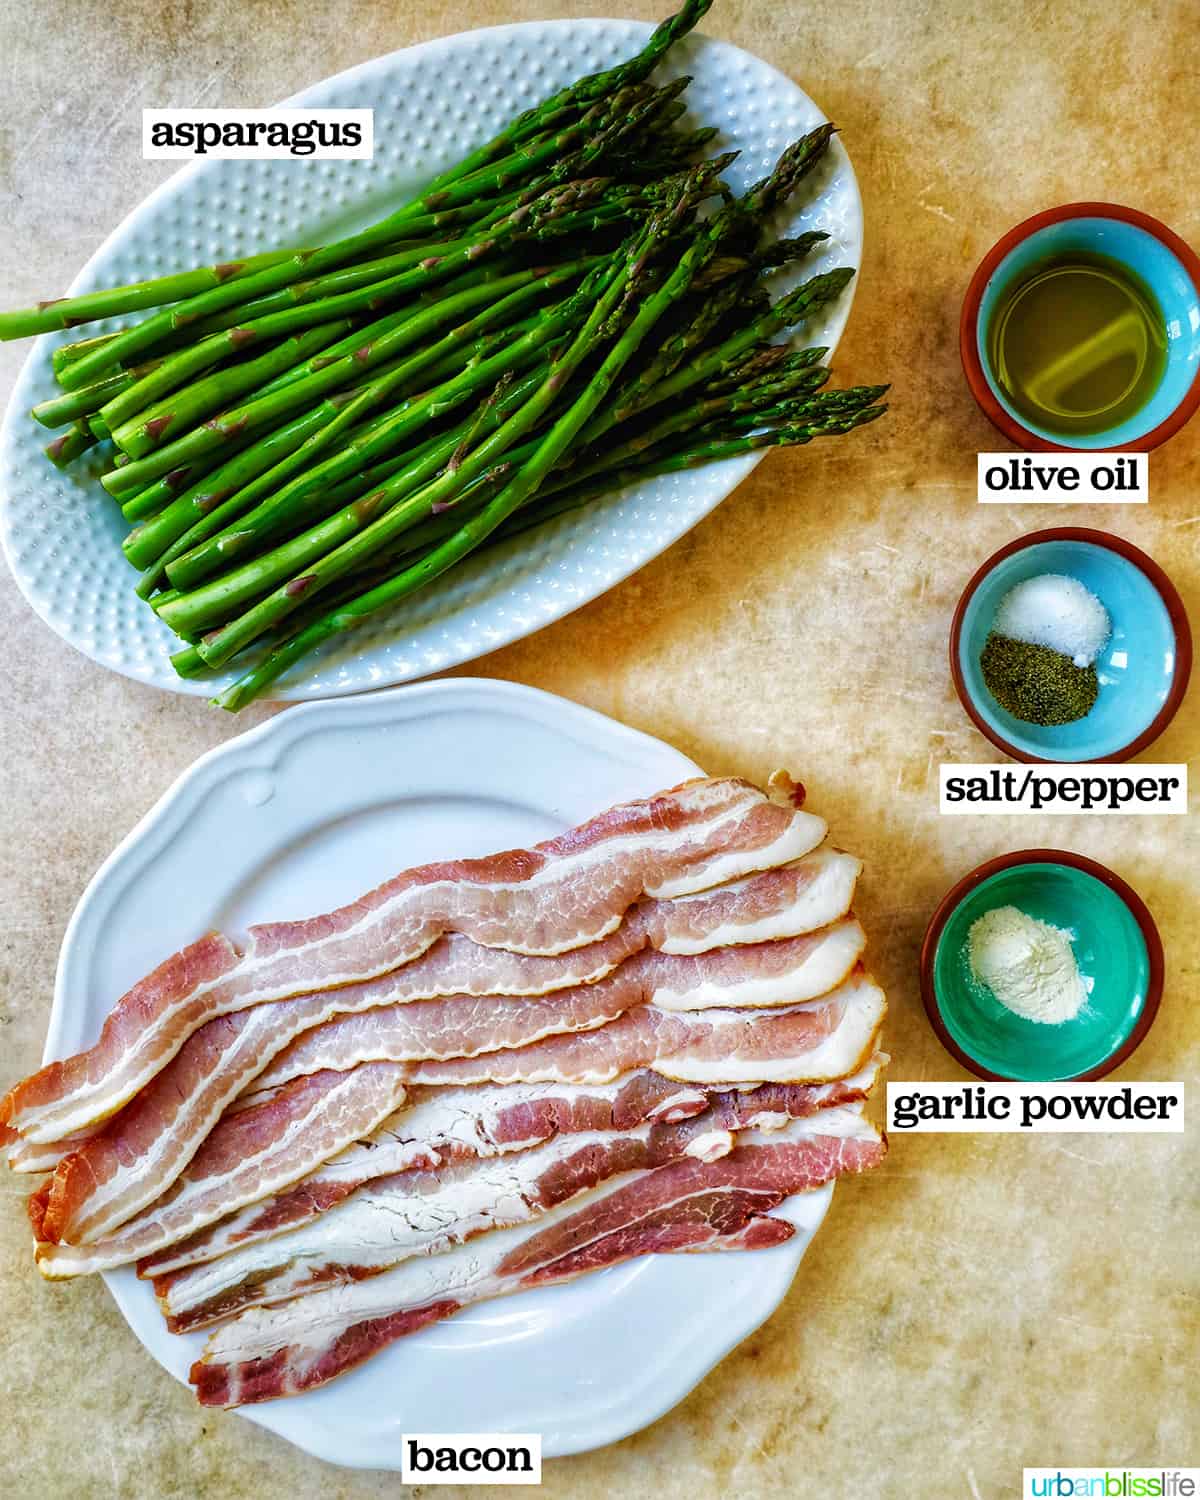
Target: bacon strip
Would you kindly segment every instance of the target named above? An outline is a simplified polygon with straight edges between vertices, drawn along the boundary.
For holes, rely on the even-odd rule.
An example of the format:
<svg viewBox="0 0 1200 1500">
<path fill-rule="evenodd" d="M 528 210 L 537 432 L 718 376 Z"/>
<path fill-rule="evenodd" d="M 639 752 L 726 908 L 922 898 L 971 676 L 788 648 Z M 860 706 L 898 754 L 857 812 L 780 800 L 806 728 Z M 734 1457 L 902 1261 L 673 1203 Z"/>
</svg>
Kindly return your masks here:
<svg viewBox="0 0 1200 1500">
<path fill-rule="evenodd" d="M 540 1147 L 489 1159 L 462 1162 L 442 1171 L 408 1170 L 380 1178 L 304 1226 L 181 1274 L 158 1278 L 154 1287 L 172 1332 L 181 1332 L 209 1325 L 250 1306 L 273 1305 L 290 1297 L 312 1293 L 329 1284 L 379 1273 L 412 1256 L 436 1254 L 485 1232 L 523 1222 L 621 1172 L 662 1165 L 685 1155 L 712 1162 L 733 1148 L 735 1130 L 781 1128 L 791 1119 L 812 1115 L 822 1107 L 815 1094 L 826 1094 L 825 1104 L 842 1101 L 828 1098 L 834 1087 L 768 1085 L 761 1090 L 719 1095 L 713 1107 L 682 1124 L 644 1124 L 627 1131 L 604 1131 L 562 1136 Z"/>
<path fill-rule="evenodd" d="M 165 1195 L 110 1236 L 92 1244 L 47 1244 L 48 1234 L 35 1223 L 37 1265 L 44 1275 L 53 1279 L 102 1270 L 135 1260 L 190 1234 L 248 1202 L 284 1188 L 376 1126 L 404 1101 L 403 1068 L 394 1064 L 379 1064 L 347 1074 L 315 1074 L 295 1081 L 258 1106 L 229 1116 L 211 1133 L 187 1169 Z"/>
<path fill-rule="evenodd" d="M 404 969 L 368 984 L 248 1009 L 210 1022 L 190 1038 L 176 1058 L 104 1132 L 67 1157 L 56 1168 L 43 1219 L 43 1239 L 81 1244 L 100 1239 L 159 1197 L 182 1172 L 233 1097 L 298 1032 L 304 1032 L 262 1076 L 261 1087 L 270 1089 L 305 1073 L 349 1069 L 361 1061 L 431 1059 L 468 1056 L 528 1044 L 551 1034 L 599 1026 L 634 1006 L 663 999 L 674 1005 L 803 1001 L 838 984 L 859 957 L 866 940 L 857 923 L 849 919 L 812 935 L 685 956 L 643 950 L 600 980 L 542 996 L 452 996 L 441 1000 L 382 1004 L 393 992 L 408 995 L 411 985 Z M 326 1021 L 342 998 L 373 1008 Z"/>
<path fill-rule="evenodd" d="M 429 1085 L 528 1082 L 601 1084 L 635 1068 L 649 1067 L 669 1078 L 701 1085 L 768 1082 L 823 1082 L 859 1071 L 870 1055 L 887 1008 L 883 993 L 870 977 L 859 971 L 819 1002 L 758 1013 L 717 1009 L 681 1014 L 643 1006 L 594 1032 L 547 1038 L 528 1047 L 476 1058 L 414 1063 L 406 1070 L 409 1083 Z"/>
<path fill-rule="evenodd" d="M 347 1072 L 308 1074 L 267 1097 L 262 1104 L 225 1117 L 172 1190 L 109 1237 L 92 1244 L 39 1244 L 36 1254 L 43 1274 L 56 1278 L 100 1270 L 147 1256 L 300 1178 L 372 1128 L 401 1103 L 405 1083 L 442 1084 L 545 1082 L 602 1084 L 636 1068 L 649 1067 L 669 1078 L 704 1085 L 773 1082 L 823 1082 L 857 1072 L 867 1063 L 886 1010 L 883 994 L 867 976 L 858 973 L 820 1002 L 758 1013 L 723 1009 L 679 1014 L 642 1005 L 597 1030 L 547 1038 L 526 1047 L 443 1061 L 366 1063 Z M 371 1116 L 330 1145 L 328 1131 L 291 1129 L 263 1162 L 255 1156 L 234 1176 L 211 1173 L 210 1161 L 239 1161 L 236 1145 L 244 1115 L 278 1120 L 294 1110 L 292 1089 L 301 1089 L 306 1108 L 316 1112 L 322 1090 L 337 1098 L 341 1123 L 357 1120 L 359 1110 Z M 389 1108 L 369 1113 L 390 1088 L 394 1095 Z"/>
<path fill-rule="evenodd" d="M 424 1056 L 465 1056 L 533 1042 L 540 1036 L 582 1028 L 565 1019 L 585 996 L 590 1017 L 601 995 L 613 997 L 604 1006 L 604 1019 L 612 1019 L 637 1004 L 653 1004 L 662 1009 L 689 1011 L 720 1007 L 781 1007 L 816 999 L 837 987 L 855 966 L 865 947 L 865 934 L 856 920 L 848 919 L 803 937 L 718 949 L 685 957 L 650 951 L 641 952 L 601 981 L 524 1003 L 527 1012 L 547 1017 L 539 1032 L 526 1026 L 522 1041 L 501 1039 L 503 1012 L 510 1002 L 494 995 L 474 1002 L 470 1009 L 459 999 L 447 1015 L 455 1038 L 445 1051 Z M 303 1074 L 326 1069 L 346 1070 L 364 1061 L 413 1059 L 413 1028 L 425 1024 L 418 1005 L 377 1005 L 364 1012 L 342 1015 L 305 1033 L 260 1074 L 255 1089 L 269 1090 Z M 461 1020 L 473 1011 L 479 1020 Z"/>
<path fill-rule="evenodd" d="M 610 936 L 559 956 L 531 956 L 485 948 L 460 934 L 445 936 L 422 956 L 381 978 L 237 1011 L 235 1024 L 213 1020 L 197 1031 L 147 1089 L 113 1120 L 97 1124 L 65 1141 L 38 1143 L 20 1140 L 10 1149 L 9 1166 L 20 1171 L 50 1170 L 92 1136 L 117 1130 L 150 1142 L 148 1120 L 186 1145 L 198 1142 L 230 1101 L 296 1036 L 338 1014 L 365 1010 L 378 1005 L 463 995 L 539 995 L 604 978 L 622 962 L 649 947 L 669 953 L 697 954 L 728 943 L 750 944 L 805 934 L 840 919 L 849 909 L 861 864 L 849 855 L 821 849 L 802 860 L 696 896 L 640 902 Z M 664 989 L 660 1002 L 671 1005 L 673 992 Z M 224 1039 L 225 1051 L 212 1045 L 213 1036 Z"/>
<path fill-rule="evenodd" d="M 358 1140 L 288 1189 L 251 1204 L 209 1228 L 139 1263 L 139 1275 L 155 1278 L 212 1259 L 230 1249 L 273 1236 L 309 1220 L 374 1178 L 472 1157 L 489 1157 L 542 1144 L 561 1134 L 633 1128 L 653 1119 L 675 1124 L 706 1109 L 712 1096 L 693 1086 L 679 1084 L 643 1070 L 598 1087 L 546 1084 L 410 1090 L 403 1106 L 366 1137 Z"/>
<path fill-rule="evenodd" d="M 35 1140 L 53 1141 L 113 1115 L 173 1057 L 190 1035 L 209 1019 L 241 1008 L 375 977 L 419 956 L 447 932 L 459 932 L 486 946 L 548 956 L 597 941 L 614 930 L 629 907 L 643 895 L 662 898 L 685 895 L 799 858 L 821 843 L 826 827 L 820 819 L 777 803 L 747 783 L 734 779 L 699 779 L 654 797 L 613 808 L 570 832 L 528 850 L 429 865 L 407 871 L 341 909 L 303 921 L 252 926 L 243 953 L 221 934 L 212 934 L 172 957 L 117 1002 L 95 1046 L 65 1061 L 48 1065 L 0 1099 L 0 1122 Z"/>
<path fill-rule="evenodd" d="M 711 1162 L 684 1158 L 657 1169 L 625 1173 L 528 1223 L 500 1231 L 432 1258 L 410 1261 L 366 1280 L 333 1286 L 273 1308 L 251 1309 L 216 1330 L 190 1375 L 203 1405 L 230 1406 L 262 1401 L 311 1389 L 360 1363 L 400 1337 L 484 1299 L 556 1282 L 651 1251 L 756 1248 L 790 1237 L 792 1226 L 769 1215 L 787 1196 L 878 1164 L 886 1148 L 877 1133 L 850 1110 L 833 1110 L 766 1136 L 750 1131 L 730 1154 Z"/>
</svg>

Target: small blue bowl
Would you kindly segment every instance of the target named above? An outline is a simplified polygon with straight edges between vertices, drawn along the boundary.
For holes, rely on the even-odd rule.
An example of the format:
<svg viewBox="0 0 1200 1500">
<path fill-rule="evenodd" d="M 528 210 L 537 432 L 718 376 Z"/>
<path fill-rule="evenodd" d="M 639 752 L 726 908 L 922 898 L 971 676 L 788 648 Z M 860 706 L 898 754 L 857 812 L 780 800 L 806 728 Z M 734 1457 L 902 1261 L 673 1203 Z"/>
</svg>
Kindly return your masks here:
<svg viewBox="0 0 1200 1500">
<path fill-rule="evenodd" d="M 1171 437 L 1200 406 L 1200 260 L 1186 243 L 1156 219 L 1118 204 L 1077 203 L 1050 210 L 1022 222 L 1001 239 L 981 262 L 967 290 L 960 326 L 960 353 L 968 383 L 983 412 L 1005 436 L 1027 449 L 1043 451 L 1115 450 L 1148 451 Z M 999 387 L 987 349 L 987 331 L 997 302 L 1016 278 L 1049 256 L 1068 256 L 1074 252 L 1097 254 L 1128 267 L 1151 292 L 1162 312 L 1167 336 L 1167 361 L 1157 389 L 1144 407 L 1122 422 L 1097 434 L 1065 436 L 1032 423 L 1017 413 Z"/>
<path fill-rule="evenodd" d="M 1184 697 L 1191 669 L 1192 643 L 1186 612 L 1174 586 L 1153 560 L 1123 539 L 1105 532 L 1079 528 L 1055 528 L 1027 535 L 998 550 L 973 576 L 959 602 L 950 631 L 951 674 L 964 709 L 982 733 L 1008 756 L 1021 761 L 1052 762 L 1122 761 L 1140 752 L 1164 730 Z M 1097 703 L 1085 718 L 1066 725 L 1038 726 L 1017 719 L 994 700 L 983 679 L 979 659 L 1001 601 L 1014 585 L 1044 572 L 1074 576 L 1103 603 L 1112 621 L 1112 635 L 1095 664 L 1101 685 Z"/>
<path fill-rule="evenodd" d="M 1088 1079 L 1105 1075 L 1127 1058 L 1146 1035 L 1156 1015 L 1164 986 L 1163 948 L 1153 917 L 1135 892 L 1110 869 L 1068 851 L 1037 849 L 1016 852 L 985 863 L 957 884 L 940 903 L 929 924 L 921 952 L 921 989 L 926 1012 L 943 1045 L 967 1068 L 985 1078 L 1025 1081 Z M 1093 982 L 1085 1004 L 1074 1019 L 1053 1026 L 1032 1021 L 1010 1011 L 971 975 L 968 956 L 970 926 L 988 911 L 1007 904 L 1068 932 L 1080 971 Z"/>
</svg>

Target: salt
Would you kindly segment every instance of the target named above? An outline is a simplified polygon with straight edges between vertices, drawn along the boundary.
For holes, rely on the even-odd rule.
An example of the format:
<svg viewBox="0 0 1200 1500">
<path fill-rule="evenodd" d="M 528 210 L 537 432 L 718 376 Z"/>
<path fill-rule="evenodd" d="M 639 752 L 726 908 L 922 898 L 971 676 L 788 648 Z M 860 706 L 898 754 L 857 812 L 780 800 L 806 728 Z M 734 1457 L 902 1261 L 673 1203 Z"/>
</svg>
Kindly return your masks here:
<svg viewBox="0 0 1200 1500">
<path fill-rule="evenodd" d="M 1111 634 L 1111 621 L 1102 603 L 1078 580 L 1067 575 L 1045 574 L 1027 579 L 1013 587 L 1002 599 L 992 627 L 999 634 L 1027 644 L 1047 647 L 1071 658 L 1076 666 L 1082 668 L 1092 664 Z"/>
</svg>

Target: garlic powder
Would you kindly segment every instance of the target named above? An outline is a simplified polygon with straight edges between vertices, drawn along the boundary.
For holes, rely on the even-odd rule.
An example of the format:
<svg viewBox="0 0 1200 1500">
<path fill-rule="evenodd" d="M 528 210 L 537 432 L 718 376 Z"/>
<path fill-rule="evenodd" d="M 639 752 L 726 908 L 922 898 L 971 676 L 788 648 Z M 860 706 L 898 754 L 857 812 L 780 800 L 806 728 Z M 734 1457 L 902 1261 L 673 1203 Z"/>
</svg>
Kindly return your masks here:
<svg viewBox="0 0 1200 1500">
<path fill-rule="evenodd" d="M 1010 904 L 990 910 L 973 923 L 968 934 L 968 959 L 973 976 L 989 989 L 1002 1006 L 1029 1020 L 1046 1024 L 1060 1024 L 1074 1018 L 1085 1003 L 1089 987 L 1078 968 L 1067 932 L 1030 916 Z"/>
</svg>

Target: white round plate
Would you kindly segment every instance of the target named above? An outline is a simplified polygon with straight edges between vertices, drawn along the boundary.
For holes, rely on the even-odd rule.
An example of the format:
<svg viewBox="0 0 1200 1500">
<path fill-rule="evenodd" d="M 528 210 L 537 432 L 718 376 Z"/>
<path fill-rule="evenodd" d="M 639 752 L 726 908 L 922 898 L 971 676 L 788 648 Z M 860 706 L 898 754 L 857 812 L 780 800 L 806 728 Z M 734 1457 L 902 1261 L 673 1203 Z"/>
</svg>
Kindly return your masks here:
<svg viewBox="0 0 1200 1500">
<path fill-rule="evenodd" d="M 342 73 L 286 101 L 310 107 L 374 107 L 375 155 L 373 161 L 206 161 L 174 175 L 119 226 L 75 280 L 72 293 L 137 280 L 198 264 L 218 263 L 281 244 L 314 244 L 363 227 L 388 212 L 527 107 L 575 78 L 635 54 L 650 32 L 644 23 L 591 19 L 524 23 L 481 30 L 412 47 Z M 642 483 L 476 557 L 428 590 L 328 646 L 280 680 L 272 696 L 293 701 L 345 694 L 425 676 L 517 640 L 593 599 L 651 560 L 713 509 L 763 458 L 761 453 Z M 17 583 L 36 612 L 72 645 L 103 665 L 169 690 L 208 696 L 245 670 L 195 682 L 178 678 L 167 659 L 179 642 L 132 590 L 135 578 L 119 547 L 127 526 L 98 483 L 99 449 L 60 474 L 41 453 L 50 435 L 27 416 L 29 407 L 56 394 L 50 356 L 55 345 L 81 336 L 76 330 L 39 339 L 17 383 L 0 439 L 0 536 Z M 694 118 L 721 126 L 720 148 L 742 151 L 726 178 L 739 191 L 767 173 L 783 146 L 825 118 L 807 94 L 768 64 L 729 44 L 692 35 L 674 50 L 660 75 L 693 74 L 687 97 Z M 775 226 L 781 234 L 819 226 L 832 236 L 801 268 L 777 277 L 780 289 L 820 270 L 861 263 L 862 215 L 856 180 L 845 150 L 836 139 L 825 160 Z M 802 330 L 805 342 L 835 347 L 849 313 L 850 293 Z M 89 324 L 89 334 L 115 324 Z"/>
<path fill-rule="evenodd" d="M 236 931 L 255 921 L 303 915 L 340 905 L 410 864 L 530 844 L 559 832 L 616 802 L 652 793 L 699 773 L 696 766 L 673 748 L 562 699 L 526 687 L 464 678 L 430 683 L 341 703 L 313 704 L 275 718 L 200 758 L 97 871 L 63 939 L 46 1059 L 73 1053 L 94 1041 L 112 1001 L 167 954 L 212 926 Z M 350 1466 L 398 1470 L 403 1432 L 540 1432 L 546 1456 L 574 1453 L 614 1441 L 654 1421 L 685 1396 L 710 1368 L 768 1317 L 782 1299 L 832 1196 L 832 1186 L 791 1199 L 784 1210 L 798 1232 L 788 1243 L 764 1251 L 646 1257 L 559 1287 L 542 1288 L 478 1307 L 395 1344 L 352 1373 L 308 1394 L 243 1409 L 243 1414 L 323 1459 Z M 182 1381 L 205 1336 L 168 1334 L 149 1285 L 126 1269 L 105 1277 L 120 1308 L 144 1347 Z"/>
</svg>

